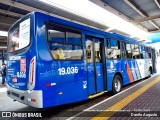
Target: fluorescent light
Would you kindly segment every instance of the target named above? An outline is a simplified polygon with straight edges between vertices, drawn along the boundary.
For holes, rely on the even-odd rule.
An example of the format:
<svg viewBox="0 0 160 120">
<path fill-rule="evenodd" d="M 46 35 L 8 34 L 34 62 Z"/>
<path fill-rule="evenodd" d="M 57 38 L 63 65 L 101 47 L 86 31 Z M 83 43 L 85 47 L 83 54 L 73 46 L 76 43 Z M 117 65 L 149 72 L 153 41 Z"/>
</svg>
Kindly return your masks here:
<svg viewBox="0 0 160 120">
<path fill-rule="evenodd" d="M 0 49 L 7 49 L 7 46 L 0 46 Z"/>
<path fill-rule="evenodd" d="M 0 36 L 8 36 L 8 32 L 6 31 L 0 31 Z"/>
<path fill-rule="evenodd" d="M 109 28 L 106 30 L 104 31 L 108 32 L 115 29 L 116 28 L 109 27 L 111 28 Z"/>
</svg>

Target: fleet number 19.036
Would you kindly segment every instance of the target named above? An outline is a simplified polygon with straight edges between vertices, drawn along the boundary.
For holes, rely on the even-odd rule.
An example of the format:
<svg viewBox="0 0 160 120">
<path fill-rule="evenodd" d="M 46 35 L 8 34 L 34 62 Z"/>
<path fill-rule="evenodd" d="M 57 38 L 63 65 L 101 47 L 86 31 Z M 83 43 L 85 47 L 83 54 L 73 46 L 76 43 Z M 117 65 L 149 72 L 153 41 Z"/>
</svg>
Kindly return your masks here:
<svg viewBox="0 0 160 120">
<path fill-rule="evenodd" d="M 78 67 L 69 67 L 65 68 L 63 67 L 58 69 L 59 73 L 59 75 L 73 74 L 78 73 Z"/>
</svg>

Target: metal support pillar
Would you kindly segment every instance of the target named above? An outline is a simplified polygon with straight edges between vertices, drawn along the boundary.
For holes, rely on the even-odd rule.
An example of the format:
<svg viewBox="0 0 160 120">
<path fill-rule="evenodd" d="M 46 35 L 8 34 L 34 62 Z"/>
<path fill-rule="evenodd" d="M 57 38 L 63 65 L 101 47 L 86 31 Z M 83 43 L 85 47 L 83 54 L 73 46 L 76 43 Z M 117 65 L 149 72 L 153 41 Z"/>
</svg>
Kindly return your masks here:
<svg viewBox="0 0 160 120">
<path fill-rule="evenodd" d="M 2 65 L 4 62 L 4 50 L 2 50 Z"/>
</svg>

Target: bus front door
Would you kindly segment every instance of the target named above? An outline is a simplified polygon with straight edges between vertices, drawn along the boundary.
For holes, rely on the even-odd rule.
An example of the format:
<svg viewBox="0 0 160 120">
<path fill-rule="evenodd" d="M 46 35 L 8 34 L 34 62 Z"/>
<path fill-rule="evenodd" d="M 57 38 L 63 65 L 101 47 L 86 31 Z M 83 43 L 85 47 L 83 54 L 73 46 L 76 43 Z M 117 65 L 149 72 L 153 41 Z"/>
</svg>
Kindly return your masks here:
<svg viewBox="0 0 160 120">
<path fill-rule="evenodd" d="M 103 42 L 100 38 L 96 38 L 88 36 L 86 38 L 86 55 L 87 63 L 87 67 L 88 75 L 87 73 L 88 81 L 88 89 L 89 95 L 91 95 L 99 93 L 105 90 L 106 88 L 106 76 L 103 75 L 106 75 L 104 71 L 105 71 L 105 65 L 106 67 L 105 63 L 104 50 L 104 46 Z"/>
</svg>

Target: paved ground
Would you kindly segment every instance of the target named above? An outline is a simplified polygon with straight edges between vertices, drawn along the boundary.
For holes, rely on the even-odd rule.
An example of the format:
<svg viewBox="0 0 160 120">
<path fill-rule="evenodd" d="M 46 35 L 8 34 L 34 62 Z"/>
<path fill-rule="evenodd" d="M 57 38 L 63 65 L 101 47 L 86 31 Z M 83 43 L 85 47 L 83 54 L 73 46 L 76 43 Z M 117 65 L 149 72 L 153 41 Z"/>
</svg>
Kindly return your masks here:
<svg viewBox="0 0 160 120">
<path fill-rule="evenodd" d="M 132 115 L 131 117 L 124 117 L 123 120 L 127 120 L 133 118 L 132 116 L 135 116 L 137 115 L 137 118 L 142 119 L 151 118 L 149 119 L 157 120 L 155 119 L 159 120 L 160 118 L 160 92 L 159 93 L 160 89 L 160 82 L 158 82 L 158 83 L 154 85 L 154 86 L 149 89 L 144 93 L 129 104 L 122 109 L 122 110 L 127 111 L 132 111 Z M 145 115 L 149 114 L 156 116 L 156 115 L 159 116 L 159 117 L 148 117 L 143 115 Z M 118 120 L 118 119 L 121 120 L 122 117 L 111 117 L 111 120 L 114 120 L 116 118 Z M 125 114 L 123 115 L 125 116 Z"/>
<path fill-rule="evenodd" d="M 90 119 L 97 120 L 107 120 L 108 118 L 114 120 L 121 120 L 125 118 L 125 116 L 127 120 L 130 119 L 135 119 L 135 118 L 133 117 L 131 117 L 131 112 L 128 113 L 126 112 L 125 111 L 130 110 L 130 111 L 138 109 L 151 110 L 151 111 L 155 109 L 154 108 L 158 109 L 159 104 L 160 106 L 159 97 L 160 99 L 160 95 L 156 97 L 156 95 L 160 94 L 159 93 L 158 91 L 160 88 L 158 89 L 158 85 L 160 85 L 160 79 L 160 75 L 155 75 L 157 76 L 152 76 L 152 77 L 146 80 L 140 82 L 131 87 L 126 90 L 124 90 L 120 93 L 113 96 L 95 105 L 80 113 L 75 115 L 74 117 L 70 117 L 68 120 L 76 119 L 77 120 L 82 120 L 80 119 L 86 120 Z M 151 92 L 147 93 L 147 96 L 143 95 L 145 92 L 149 92 L 143 89 L 142 91 L 141 88 L 145 87 L 147 84 L 147 86 L 156 80 L 159 81 L 159 82 L 157 85 L 157 87 L 153 86 L 149 89 L 156 89 L 158 90 L 154 90 Z M 137 94 L 144 90 L 145 91 L 144 92 L 144 93 L 138 96 Z M 136 99 L 140 96 L 142 96 L 138 101 L 138 103 Z M 149 103 L 145 108 L 145 103 L 146 105 L 148 101 Z M 120 117 L 117 118 L 117 112 Z M 150 97 L 150 94 L 154 94 L 152 95 Z M 112 117 L 115 115 L 116 115 L 116 117 Z M 86 116 L 84 117 L 82 119 L 82 116 Z M 158 104 L 154 103 L 157 102 Z M 140 118 L 141 120 L 142 119 L 144 118 Z M 149 100 L 149 99 L 153 99 L 151 100 Z M 153 101 L 153 104 L 152 101 L 153 100 L 155 101 Z M 134 102 L 134 104 L 131 103 Z M 130 106 L 126 106 L 129 105 L 131 105 Z M 127 107 L 127 109 L 124 108 Z M 126 113 L 125 114 L 125 115 L 122 114 Z M 136 118 L 138 120 L 139 118 Z M 155 100 L 154 99 L 158 99 L 156 100 Z M 153 97 L 154 95 L 155 97 Z M 157 107 L 155 107 L 156 105 Z M 131 109 L 129 108 L 131 107 Z M 156 88 L 153 88 L 154 87 Z M 158 94 L 155 94 L 156 93 Z M 151 97 L 153 98 L 150 98 Z M 124 112 L 123 111 L 124 109 Z"/>
</svg>

